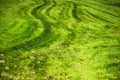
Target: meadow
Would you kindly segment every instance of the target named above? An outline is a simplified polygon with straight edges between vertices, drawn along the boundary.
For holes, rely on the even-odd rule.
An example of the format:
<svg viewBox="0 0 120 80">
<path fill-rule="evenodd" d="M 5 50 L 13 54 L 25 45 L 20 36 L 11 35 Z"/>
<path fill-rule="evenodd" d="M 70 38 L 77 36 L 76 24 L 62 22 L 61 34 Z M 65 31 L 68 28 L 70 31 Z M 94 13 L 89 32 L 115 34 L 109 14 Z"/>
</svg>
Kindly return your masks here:
<svg viewBox="0 0 120 80">
<path fill-rule="evenodd" d="M 120 0 L 0 0 L 0 80 L 120 80 L 120 22 Z"/>
</svg>

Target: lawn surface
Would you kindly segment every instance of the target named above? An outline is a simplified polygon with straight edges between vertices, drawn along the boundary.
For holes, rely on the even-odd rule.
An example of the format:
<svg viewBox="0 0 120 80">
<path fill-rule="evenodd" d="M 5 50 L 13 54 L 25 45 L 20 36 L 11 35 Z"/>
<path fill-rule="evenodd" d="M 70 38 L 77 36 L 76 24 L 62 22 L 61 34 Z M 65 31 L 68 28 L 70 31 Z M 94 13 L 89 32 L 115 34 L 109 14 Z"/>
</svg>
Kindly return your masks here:
<svg viewBox="0 0 120 80">
<path fill-rule="evenodd" d="M 120 80 L 120 22 L 120 0 L 0 0 L 0 80 Z"/>
</svg>

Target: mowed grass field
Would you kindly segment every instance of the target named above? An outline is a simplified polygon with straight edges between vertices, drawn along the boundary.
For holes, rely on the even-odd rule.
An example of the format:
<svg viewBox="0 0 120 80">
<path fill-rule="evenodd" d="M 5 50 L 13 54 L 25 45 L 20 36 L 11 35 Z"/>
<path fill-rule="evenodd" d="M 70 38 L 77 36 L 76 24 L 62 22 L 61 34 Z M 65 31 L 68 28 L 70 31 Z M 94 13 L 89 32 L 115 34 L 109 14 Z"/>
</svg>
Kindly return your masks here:
<svg viewBox="0 0 120 80">
<path fill-rule="evenodd" d="M 120 0 L 0 0 L 0 80 L 120 80 Z"/>
</svg>

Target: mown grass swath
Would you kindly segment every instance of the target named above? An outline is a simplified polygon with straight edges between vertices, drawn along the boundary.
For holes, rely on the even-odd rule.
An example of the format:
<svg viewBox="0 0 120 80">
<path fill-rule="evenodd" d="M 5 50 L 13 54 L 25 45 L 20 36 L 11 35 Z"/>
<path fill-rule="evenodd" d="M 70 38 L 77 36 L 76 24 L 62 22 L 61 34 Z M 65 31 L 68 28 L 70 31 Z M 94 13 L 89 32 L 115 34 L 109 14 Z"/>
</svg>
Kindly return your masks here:
<svg viewBox="0 0 120 80">
<path fill-rule="evenodd" d="M 120 65 L 120 22 L 120 0 L 13 0 L 0 0 L 0 80 L 119 80 L 120 78 L 120 71 L 119 73 Z"/>
</svg>

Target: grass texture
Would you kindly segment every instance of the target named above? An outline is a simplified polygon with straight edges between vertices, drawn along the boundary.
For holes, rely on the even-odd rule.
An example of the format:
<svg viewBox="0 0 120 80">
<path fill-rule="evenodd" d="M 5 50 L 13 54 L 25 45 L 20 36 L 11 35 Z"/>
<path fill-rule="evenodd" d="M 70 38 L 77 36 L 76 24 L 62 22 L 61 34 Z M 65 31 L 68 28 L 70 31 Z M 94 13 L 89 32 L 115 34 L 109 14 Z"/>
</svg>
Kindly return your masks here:
<svg viewBox="0 0 120 80">
<path fill-rule="evenodd" d="M 120 0 L 0 0 L 0 80 L 120 80 Z"/>
</svg>

